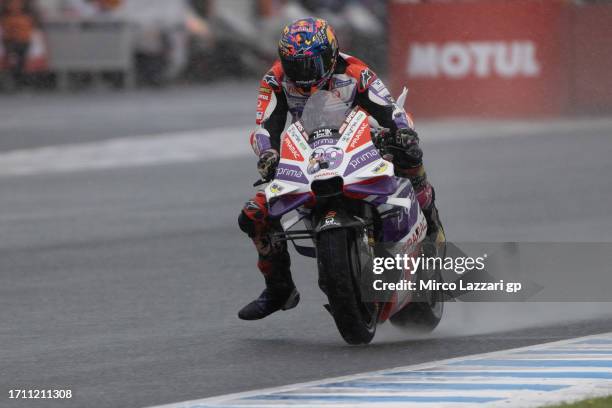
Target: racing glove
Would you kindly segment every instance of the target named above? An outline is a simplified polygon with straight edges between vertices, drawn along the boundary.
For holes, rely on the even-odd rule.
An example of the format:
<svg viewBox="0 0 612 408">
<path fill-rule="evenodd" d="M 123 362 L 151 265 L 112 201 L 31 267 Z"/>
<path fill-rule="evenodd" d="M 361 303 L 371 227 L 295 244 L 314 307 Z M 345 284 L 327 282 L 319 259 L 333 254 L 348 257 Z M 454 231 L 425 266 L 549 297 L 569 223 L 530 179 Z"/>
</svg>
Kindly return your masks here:
<svg viewBox="0 0 612 408">
<path fill-rule="evenodd" d="M 261 176 L 262 180 L 269 181 L 273 179 L 279 160 L 279 155 L 277 151 L 273 149 L 269 149 L 261 153 L 257 164 L 257 168 Z"/>
<path fill-rule="evenodd" d="M 397 130 L 391 138 L 389 146 L 396 161 L 398 161 L 402 168 L 415 168 L 422 165 L 422 161 L 423 153 L 419 145 L 420 140 L 417 133 L 413 129 L 407 128 L 403 128 Z"/>
</svg>

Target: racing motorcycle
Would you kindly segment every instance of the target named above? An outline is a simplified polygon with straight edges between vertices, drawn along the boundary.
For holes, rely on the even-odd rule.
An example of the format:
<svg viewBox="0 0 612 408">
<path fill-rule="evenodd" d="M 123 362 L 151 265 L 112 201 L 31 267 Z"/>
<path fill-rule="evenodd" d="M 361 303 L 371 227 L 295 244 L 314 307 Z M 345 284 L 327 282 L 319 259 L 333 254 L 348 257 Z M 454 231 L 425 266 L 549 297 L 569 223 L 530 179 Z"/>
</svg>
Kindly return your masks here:
<svg viewBox="0 0 612 408">
<path fill-rule="evenodd" d="M 376 122 L 363 110 L 358 107 L 351 109 L 330 91 L 319 91 L 309 98 L 301 118 L 288 127 L 281 139 L 280 160 L 274 177 L 265 188 L 270 216 L 281 220 L 282 231 L 273 234 L 272 239 L 279 241 L 291 241 L 299 254 L 317 258 L 319 285 L 330 301 L 325 307 L 331 314 L 342 337 L 348 344 L 367 344 L 374 338 L 377 325 L 388 320 L 395 325 L 432 331 L 441 319 L 443 311 L 442 294 L 437 292 L 386 291 L 382 298 L 367 292 L 371 285 L 373 259 L 378 256 L 393 256 L 386 244 L 391 242 L 397 253 L 423 254 L 427 225 L 410 182 L 395 176 L 393 164 L 382 157 L 388 143 L 388 130 L 370 126 Z M 394 280 L 419 279 L 421 271 L 399 270 Z M 404 105 L 406 90 L 398 100 L 399 107 Z M 311 242 L 312 246 L 297 243 L 304 240 Z"/>
</svg>

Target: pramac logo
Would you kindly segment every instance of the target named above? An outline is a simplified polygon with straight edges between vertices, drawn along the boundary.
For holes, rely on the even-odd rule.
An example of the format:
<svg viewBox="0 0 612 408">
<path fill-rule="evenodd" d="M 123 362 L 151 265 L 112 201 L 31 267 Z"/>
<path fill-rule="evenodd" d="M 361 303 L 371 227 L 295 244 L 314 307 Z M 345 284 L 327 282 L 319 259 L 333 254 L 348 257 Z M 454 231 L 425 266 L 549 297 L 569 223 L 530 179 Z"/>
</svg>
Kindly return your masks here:
<svg viewBox="0 0 612 408">
<path fill-rule="evenodd" d="M 304 161 L 303 157 L 294 143 L 288 135 L 284 136 L 283 144 L 281 150 L 281 158 L 298 161 Z"/>
<path fill-rule="evenodd" d="M 537 47 L 532 41 L 514 41 L 512 42 L 449 42 L 441 45 L 430 43 L 414 43 L 410 48 L 407 67 L 408 74 L 412 77 L 422 77 L 429 78 L 446 77 L 454 79 L 459 79 L 471 75 L 483 78 L 487 78 L 495 75 L 503 78 L 524 77 L 536 77 L 540 74 L 541 68 L 537 56 Z"/>
<path fill-rule="evenodd" d="M 363 121 L 360 127 L 349 143 L 347 150 L 348 153 L 362 146 L 371 141 L 371 137 L 369 124 L 367 121 Z"/>
</svg>

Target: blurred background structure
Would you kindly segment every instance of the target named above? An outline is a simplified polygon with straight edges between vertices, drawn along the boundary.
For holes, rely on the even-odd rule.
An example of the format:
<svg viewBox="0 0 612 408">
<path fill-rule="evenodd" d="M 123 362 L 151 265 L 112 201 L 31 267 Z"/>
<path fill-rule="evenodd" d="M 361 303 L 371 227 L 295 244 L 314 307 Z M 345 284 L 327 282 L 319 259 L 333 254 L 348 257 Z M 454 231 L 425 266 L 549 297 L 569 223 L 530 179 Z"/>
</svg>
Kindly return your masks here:
<svg viewBox="0 0 612 408">
<path fill-rule="evenodd" d="M 0 39 L 0 92 L 26 89 L 89 89 L 100 84 L 111 87 L 160 86 L 175 83 L 210 83 L 229 78 L 258 78 L 276 57 L 276 43 L 281 27 L 288 22 L 307 15 L 316 15 L 328 19 L 336 29 L 342 49 L 367 61 L 378 74 L 390 80 L 395 94 L 399 93 L 404 84 L 409 84 L 416 100 L 415 113 L 427 116 L 558 116 L 570 113 L 602 113 L 612 111 L 612 30 L 612 2 L 606 1 L 570 0 L 494 0 L 198 0 L 0 0 L 1 23 Z"/>
<path fill-rule="evenodd" d="M 304 0 L 300 1 L 276 0 L 0 0 L 2 11 L 2 47 L 0 51 L 4 73 L 3 89 L 21 88 L 25 86 L 60 87 L 82 86 L 90 83 L 93 74 L 101 74 L 110 84 L 119 86 L 135 84 L 157 86 L 177 81 L 212 82 L 229 77 L 259 76 L 276 57 L 276 43 L 282 26 L 288 22 L 306 15 L 318 15 L 330 19 L 339 33 L 345 50 L 354 50 L 370 60 L 375 59 L 382 69 L 386 61 L 384 20 L 386 16 L 386 2 L 382 0 Z"/>
</svg>

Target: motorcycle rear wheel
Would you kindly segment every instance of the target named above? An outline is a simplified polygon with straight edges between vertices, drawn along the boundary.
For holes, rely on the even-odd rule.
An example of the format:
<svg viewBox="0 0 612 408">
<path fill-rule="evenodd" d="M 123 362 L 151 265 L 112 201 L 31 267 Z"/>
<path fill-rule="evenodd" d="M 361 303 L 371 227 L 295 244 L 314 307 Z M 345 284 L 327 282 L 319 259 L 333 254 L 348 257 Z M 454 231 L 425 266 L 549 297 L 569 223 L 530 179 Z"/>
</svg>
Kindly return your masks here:
<svg viewBox="0 0 612 408">
<path fill-rule="evenodd" d="M 424 333 L 432 332 L 438 325 L 442 318 L 444 310 L 444 295 L 442 291 L 437 290 L 419 294 L 425 298 L 410 303 L 389 318 L 390 322 L 395 326 Z M 442 282 L 442 277 L 439 271 L 435 271 L 432 276 L 423 277 L 423 270 L 417 271 L 418 279 L 434 279 L 439 282 Z M 438 253 L 434 246 L 429 252 L 425 249 L 425 253 L 430 255 Z M 445 248 L 442 252 L 442 258 L 445 258 Z"/>
<path fill-rule="evenodd" d="M 391 323 L 396 326 L 424 333 L 432 332 L 438 325 L 443 315 L 444 303 L 439 292 L 432 295 L 437 298 L 431 302 L 412 302 L 399 311 L 390 318 Z"/>
</svg>

